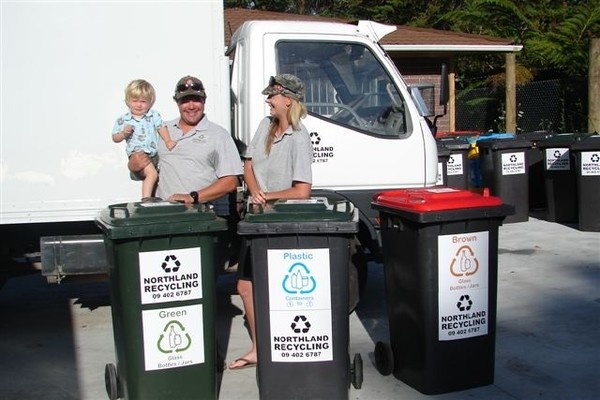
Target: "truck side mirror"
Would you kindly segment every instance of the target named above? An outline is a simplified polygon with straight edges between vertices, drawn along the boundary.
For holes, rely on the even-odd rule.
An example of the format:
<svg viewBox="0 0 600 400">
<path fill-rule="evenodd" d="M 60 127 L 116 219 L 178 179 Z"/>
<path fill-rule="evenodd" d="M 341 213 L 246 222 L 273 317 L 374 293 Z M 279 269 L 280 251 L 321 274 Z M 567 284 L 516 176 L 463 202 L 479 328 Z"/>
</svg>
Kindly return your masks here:
<svg viewBox="0 0 600 400">
<path fill-rule="evenodd" d="M 440 100 L 439 105 L 446 106 L 449 100 L 449 76 L 447 67 L 446 63 L 442 63 L 441 67 L 440 82 Z"/>
</svg>

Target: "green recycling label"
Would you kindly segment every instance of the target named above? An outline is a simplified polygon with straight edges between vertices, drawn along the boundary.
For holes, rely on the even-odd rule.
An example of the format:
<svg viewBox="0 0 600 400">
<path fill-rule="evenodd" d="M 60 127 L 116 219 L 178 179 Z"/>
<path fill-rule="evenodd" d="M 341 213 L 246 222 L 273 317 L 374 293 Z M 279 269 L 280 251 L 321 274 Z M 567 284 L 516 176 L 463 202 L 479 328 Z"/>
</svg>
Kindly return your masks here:
<svg viewBox="0 0 600 400">
<path fill-rule="evenodd" d="M 146 371 L 184 367 L 205 362 L 203 327 L 203 309 L 201 304 L 153 310 L 142 310 L 144 357 Z"/>
</svg>

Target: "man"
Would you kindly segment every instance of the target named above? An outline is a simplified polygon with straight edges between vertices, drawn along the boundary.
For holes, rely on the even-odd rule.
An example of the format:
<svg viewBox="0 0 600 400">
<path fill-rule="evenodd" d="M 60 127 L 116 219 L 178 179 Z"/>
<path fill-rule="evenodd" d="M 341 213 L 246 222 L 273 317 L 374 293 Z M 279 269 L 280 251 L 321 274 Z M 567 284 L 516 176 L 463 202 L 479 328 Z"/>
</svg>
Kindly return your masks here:
<svg viewBox="0 0 600 400">
<path fill-rule="evenodd" d="M 159 165 L 159 178 L 156 194 L 159 198 L 191 204 L 208 202 L 212 204 L 217 215 L 228 218 L 229 224 L 229 240 L 235 236 L 235 228 L 237 221 L 235 209 L 235 194 L 239 178 L 243 174 L 241 158 L 231 135 L 222 127 L 209 121 L 204 112 L 207 95 L 203 84 L 197 77 L 185 76 L 178 81 L 173 98 L 177 103 L 180 116 L 166 123 L 170 136 L 178 144 L 170 151 L 164 143 L 158 145 Z M 150 161 L 139 158 L 129 162 L 139 163 L 138 168 Z M 238 257 L 233 248 L 231 256 Z"/>
</svg>

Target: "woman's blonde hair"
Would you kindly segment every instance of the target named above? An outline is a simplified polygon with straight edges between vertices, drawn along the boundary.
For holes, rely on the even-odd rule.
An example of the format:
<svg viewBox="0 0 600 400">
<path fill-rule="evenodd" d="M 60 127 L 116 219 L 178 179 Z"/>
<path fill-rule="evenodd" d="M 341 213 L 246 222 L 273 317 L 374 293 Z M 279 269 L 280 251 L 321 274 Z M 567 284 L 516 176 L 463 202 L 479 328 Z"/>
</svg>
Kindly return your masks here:
<svg viewBox="0 0 600 400">
<path fill-rule="evenodd" d="M 298 131 L 301 129 L 301 125 L 300 120 L 307 116 L 307 111 L 306 107 L 303 103 L 296 100 L 290 97 L 287 97 L 291 99 L 291 104 L 287 111 L 287 118 L 294 131 Z M 269 133 L 267 137 L 265 148 L 266 154 L 270 154 L 271 149 L 274 141 L 278 125 L 278 120 L 275 118 L 273 118 L 269 127 Z"/>
</svg>

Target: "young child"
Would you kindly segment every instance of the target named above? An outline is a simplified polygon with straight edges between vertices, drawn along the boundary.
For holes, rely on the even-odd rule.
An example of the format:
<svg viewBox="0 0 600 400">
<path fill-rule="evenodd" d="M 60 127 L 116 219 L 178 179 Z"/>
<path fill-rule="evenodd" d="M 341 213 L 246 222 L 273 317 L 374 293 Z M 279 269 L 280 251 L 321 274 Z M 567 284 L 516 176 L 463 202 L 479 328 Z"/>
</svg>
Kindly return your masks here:
<svg viewBox="0 0 600 400">
<path fill-rule="evenodd" d="M 128 167 L 131 172 L 132 179 L 142 180 L 142 201 L 153 201 L 153 193 L 158 177 L 157 165 L 158 161 L 157 151 L 159 134 L 169 150 L 173 149 L 176 144 L 170 137 L 167 129 L 159 113 L 151 108 L 155 101 L 155 91 L 152 85 L 144 80 L 138 79 L 129 83 L 125 90 L 125 101 L 129 111 L 117 119 L 112 130 L 112 139 L 116 144 L 126 140 L 126 151 L 129 159 L 139 157 L 145 160 L 143 170 L 132 168 L 132 163 L 128 162 Z"/>
</svg>

